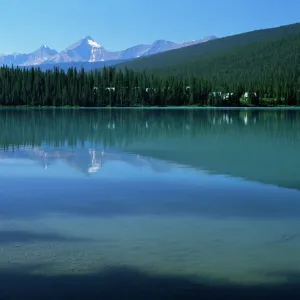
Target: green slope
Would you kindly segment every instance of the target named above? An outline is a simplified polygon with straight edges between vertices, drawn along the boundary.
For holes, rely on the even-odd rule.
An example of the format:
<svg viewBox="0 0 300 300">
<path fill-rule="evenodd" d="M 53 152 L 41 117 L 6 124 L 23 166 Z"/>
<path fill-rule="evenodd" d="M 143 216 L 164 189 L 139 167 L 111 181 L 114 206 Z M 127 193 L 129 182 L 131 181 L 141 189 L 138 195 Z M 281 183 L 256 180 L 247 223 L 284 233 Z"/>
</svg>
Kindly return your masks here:
<svg viewBox="0 0 300 300">
<path fill-rule="evenodd" d="M 261 63 L 272 60 L 278 49 L 285 43 L 291 43 L 284 47 L 283 55 L 287 51 L 299 46 L 298 41 L 292 41 L 300 35 L 300 23 L 289 25 L 275 28 L 260 30 L 250 32 L 218 39 L 204 43 L 147 57 L 140 58 L 130 62 L 118 65 L 121 67 L 127 67 L 136 70 L 154 70 L 159 73 L 163 73 L 175 75 L 195 73 L 202 76 L 212 64 L 211 60 L 218 59 L 218 63 L 221 67 L 225 66 L 227 73 L 229 68 L 233 64 L 233 60 L 237 60 L 239 64 L 245 57 L 247 60 L 247 65 L 252 65 Z"/>
<path fill-rule="evenodd" d="M 298 34 L 289 36 L 273 41 L 254 43 L 250 45 L 233 49 L 229 51 L 212 55 L 192 61 L 188 61 L 184 63 L 179 63 L 166 67 L 153 67 L 151 70 L 158 74 L 163 75 L 187 76 L 192 74 L 203 77 L 220 85 L 224 82 L 239 82 L 249 88 L 252 86 L 255 91 L 263 80 L 267 85 L 268 79 L 273 82 L 277 80 L 281 81 L 282 78 L 287 79 L 295 73 L 300 65 L 300 54 L 298 49 L 300 49 L 300 33 Z M 288 82 L 293 83 L 292 78 Z"/>
</svg>

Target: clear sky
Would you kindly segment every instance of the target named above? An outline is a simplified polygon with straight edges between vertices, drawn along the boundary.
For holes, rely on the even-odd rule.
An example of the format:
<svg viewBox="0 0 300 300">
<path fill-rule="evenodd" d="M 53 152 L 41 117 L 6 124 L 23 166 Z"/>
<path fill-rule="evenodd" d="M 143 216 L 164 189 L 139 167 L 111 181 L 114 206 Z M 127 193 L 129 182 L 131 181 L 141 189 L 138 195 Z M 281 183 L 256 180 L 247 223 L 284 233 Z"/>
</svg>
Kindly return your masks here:
<svg viewBox="0 0 300 300">
<path fill-rule="evenodd" d="M 88 35 L 109 50 L 120 50 L 141 43 L 150 43 L 157 39 L 165 39 L 177 42 L 198 39 L 212 34 L 220 37 L 242 32 L 300 22 L 300 0 L 105 0 L 0 0 L 0 52 L 31 52 L 43 44 L 60 51 L 81 38 Z"/>
</svg>

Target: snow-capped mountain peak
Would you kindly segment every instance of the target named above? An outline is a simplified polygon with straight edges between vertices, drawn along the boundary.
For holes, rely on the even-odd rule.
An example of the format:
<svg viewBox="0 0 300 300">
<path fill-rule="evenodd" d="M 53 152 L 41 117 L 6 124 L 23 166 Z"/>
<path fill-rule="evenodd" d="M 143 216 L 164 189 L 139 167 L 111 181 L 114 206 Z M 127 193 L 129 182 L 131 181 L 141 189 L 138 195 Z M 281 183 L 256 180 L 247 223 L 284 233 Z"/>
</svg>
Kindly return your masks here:
<svg viewBox="0 0 300 300">
<path fill-rule="evenodd" d="M 89 45 L 92 47 L 97 48 L 101 48 L 103 47 L 94 40 L 94 39 L 89 36 L 87 36 L 82 40 L 84 41 Z"/>
<path fill-rule="evenodd" d="M 44 44 L 40 46 L 40 49 L 50 49 L 50 47 L 45 44 Z"/>
<path fill-rule="evenodd" d="M 88 44 L 92 47 L 99 48 L 103 47 L 102 46 L 98 44 L 98 43 L 94 41 L 89 39 L 88 42 Z"/>
<path fill-rule="evenodd" d="M 45 63 L 49 64 L 54 63 L 77 62 L 92 62 L 101 61 L 105 60 L 105 55 L 110 52 L 106 50 L 92 38 L 90 36 L 86 36 L 59 53 L 46 62 Z"/>
</svg>

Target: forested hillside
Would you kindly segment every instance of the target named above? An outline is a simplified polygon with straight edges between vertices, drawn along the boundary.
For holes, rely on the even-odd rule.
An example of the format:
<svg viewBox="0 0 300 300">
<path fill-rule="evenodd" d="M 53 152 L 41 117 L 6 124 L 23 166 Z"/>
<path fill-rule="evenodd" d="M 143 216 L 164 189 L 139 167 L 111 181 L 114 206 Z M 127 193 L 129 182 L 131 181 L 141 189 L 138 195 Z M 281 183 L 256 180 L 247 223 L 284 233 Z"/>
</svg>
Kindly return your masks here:
<svg viewBox="0 0 300 300">
<path fill-rule="evenodd" d="M 244 87 L 241 90 L 253 91 L 262 96 L 262 94 L 270 94 L 272 98 L 274 95 L 288 97 L 299 94 L 300 85 L 300 51 L 300 34 L 286 37 L 276 41 L 256 43 L 251 45 L 233 50 L 227 53 L 212 56 L 198 61 L 170 67 L 151 70 L 156 74 L 163 76 L 168 75 L 188 77 L 192 75 L 198 77 L 202 77 L 212 83 L 214 90 L 225 92 L 230 92 L 239 90 L 238 86 Z"/>
<path fill-rule="evenodd" d="M 180 69 L 187 64 L 196 64 L 197 67 L 201 67 L 201 62 L 204 58 L 208 58 L 217 54 L 225 54 L 233 50 L 235 51 L 240 48 L 246 48 L 251 45 L 263 42 L 263 43 L 276 41 L 291 36 L 300 34 L 300 23 L 268 29 L 254 31 L 222 38 L 206 42 L 206 43 L 196 45 L 151 56 L 137 59 L 133 61 L 121 64 L 118 66 L 131 68 L 137 70 L 164 68 L 172 66 L 175 69 Z"/>
</svg>

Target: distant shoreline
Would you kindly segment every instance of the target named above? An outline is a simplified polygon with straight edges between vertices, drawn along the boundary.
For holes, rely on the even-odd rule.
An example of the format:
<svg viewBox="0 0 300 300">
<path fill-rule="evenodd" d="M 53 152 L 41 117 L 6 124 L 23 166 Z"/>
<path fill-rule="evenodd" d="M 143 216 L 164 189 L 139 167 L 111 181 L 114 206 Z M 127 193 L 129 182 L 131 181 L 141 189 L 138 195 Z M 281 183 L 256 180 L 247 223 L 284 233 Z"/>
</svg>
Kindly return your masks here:
<svg viewBox="0 0 300 300">
<path fill-rule="evenodd" d="M 75 106 L 27 106 L 0 106 L 0 110 L 11 109 L 33 110 L 40 109 L 53 109 L 57 110 L 61 109 L 68 110 L 66 109 L 75 110 L 81 110 L 85 109 L 94 110 L 111 110 L 118 109 L 118 110 L 122 109 L 126 110 L 131 109 L 138 109 L 153 110 L 160 109 L 164 110 L 167 109 L 169 110 L 176 109 L 204 110 L 208 109 L 215 110 L 256 110 L 273 110 L 277 109 L 290 110 L 300 110 L 300 107 L 296 106 L 216 106 L 158 106 L 128 106 L 124 107 L 120 106 L 102 106 L 104 107 L 98 106 L 93 107 Z"/>
</svg>

